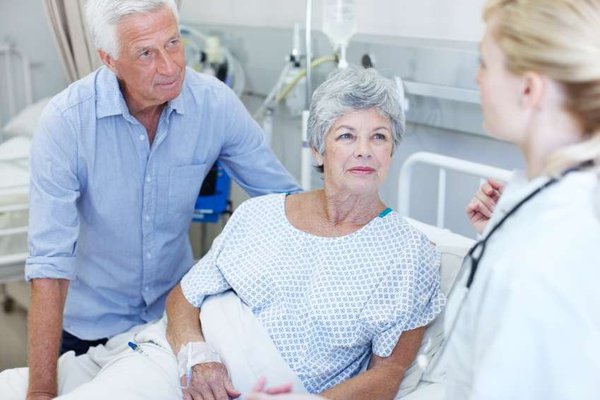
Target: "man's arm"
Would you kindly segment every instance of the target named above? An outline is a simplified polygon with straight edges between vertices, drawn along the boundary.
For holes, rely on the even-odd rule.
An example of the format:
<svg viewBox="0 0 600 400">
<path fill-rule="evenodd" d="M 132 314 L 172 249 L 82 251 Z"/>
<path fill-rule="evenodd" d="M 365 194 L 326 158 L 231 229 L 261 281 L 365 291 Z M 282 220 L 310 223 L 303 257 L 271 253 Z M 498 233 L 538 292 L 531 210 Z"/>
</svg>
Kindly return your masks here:
<svg viewBox="0 0 600 400">
<path fill-rule="evenodd" d="M 257 196 L 272 193 L 293 193 L 302 191 L 297 182 L 282 164 L 264 138 L 264 133 L 256 121 L 252 118 L 243 104 L 231 90 L 227 89 L 223 94 L 222 100 L 219 104 L 222 108 L 222 112 L 226 112 L 225 124 L 223 128 L 223 146 L 220 152 L 219 159 L 223 164 L 226 171 L 249 196 Z"/>
<path fill-rule="evenodd" d="M 57 382 L 57 363 L 61 338 L 63 312 L 69 281 L 64 279 L 32 279 L 31 284 L 31 300 L 28 319 L 28 352 L 29 374 L 29 384 L 27 400 L 50 399 L 56 397 L 58 393 Z"/>
<path fill-rule="evenodd" d="M 57 393 L 57 362 L 61 337 L 64 307 L 70 279 L 75 276 L 75 255 L 76 243 L 79 231 L 79 221 L 76 203 L 79 196 L 80 184 L 77 173 L 77 159 L 76 140 L 64 117 L 51 102 L 44 111 L 32 143 L 30 159 L 29 225 L 28 234 L 29 256 L 26 262 L 25 273 L 27 280 L 31 281 L 31 303 L 28 318 L 28 336 L 29 378 L 28 399 L 40 399 L 53 398 Z"/>
</svg>

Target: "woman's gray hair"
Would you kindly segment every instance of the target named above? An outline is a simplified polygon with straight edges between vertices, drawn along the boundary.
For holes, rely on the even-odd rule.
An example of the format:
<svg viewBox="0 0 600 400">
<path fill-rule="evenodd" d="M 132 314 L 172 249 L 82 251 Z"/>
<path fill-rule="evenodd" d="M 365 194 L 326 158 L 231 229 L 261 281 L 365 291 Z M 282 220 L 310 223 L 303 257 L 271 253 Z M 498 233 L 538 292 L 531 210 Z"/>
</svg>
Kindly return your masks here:
<svg viewBox="0 0 600 400">
<path fill-rule="evenodd" d="M 372 68 L 368 69 L 354 66 L 350 66 L 335 72 L 322 84 L 314 92 L 310 109 L 307 126 L 307 138 L 309 146 L 323 156 L 325 149 L 325 137 L 336 120 L 340 117 L 353 111 L 370 109 L 374 108 L 383 116 L 388 118 L 391 124 L 393 139 L 393 151 L 404 134 L 405 128 L 404 113 L 400 101 L 398 89 L 393 81 L 384 77 Z"/>
<path fill-rule="evenodd" d="M 115 59 L 119 57 L 120 45 L 117 33 L 117 26 L 121 19 L 127 16 L 137 14 L 150 13 L 161 9 L 168 6 L 172 11 L 177 21 L 179 19 L 177 5 L 174 0 L 87 0 L 85 6 L 85 12 L 89 31 L 96 49 L 102 50 Z"/>
</svg>

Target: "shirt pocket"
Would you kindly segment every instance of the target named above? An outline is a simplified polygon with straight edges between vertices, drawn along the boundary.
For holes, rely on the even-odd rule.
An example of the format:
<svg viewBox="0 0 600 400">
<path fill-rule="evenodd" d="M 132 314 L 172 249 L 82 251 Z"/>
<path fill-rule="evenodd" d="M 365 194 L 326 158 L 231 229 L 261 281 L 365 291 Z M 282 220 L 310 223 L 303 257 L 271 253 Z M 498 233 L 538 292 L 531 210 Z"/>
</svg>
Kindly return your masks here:
<svg viewBox="0 0 600 400">
<path fill-rule="evenodd" d="M 169 173 L 168 202 L 168 211 L 169 215 L 189 218 L 191 220 L 197 196 L 198 197 L 203 180 L 204 180 L 207 168 L 207 163 L 202 164 L 189 165 L 183 166 L 171 167 Z"/>
</svg>

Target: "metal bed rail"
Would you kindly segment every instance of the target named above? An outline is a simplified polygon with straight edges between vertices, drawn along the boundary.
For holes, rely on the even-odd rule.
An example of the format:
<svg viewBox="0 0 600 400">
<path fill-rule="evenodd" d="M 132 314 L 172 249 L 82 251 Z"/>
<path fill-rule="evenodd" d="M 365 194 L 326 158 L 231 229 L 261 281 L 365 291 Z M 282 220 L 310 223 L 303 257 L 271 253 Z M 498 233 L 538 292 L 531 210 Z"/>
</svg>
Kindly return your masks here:
<svg viewBox="0 0 600 400">
<path fill-rule="evenodd" d="M 2 70 L 2 80 L 0 84 L 2 88 L 2 94 L 0 94 L 4 111 L 0 113 L 0 127 L 4 125 L 10 117 L 14 116 L 20 110 L 33 102 L 33 92 L 31 70 L 31 64 L 28 58 L 16 47 L 10 43 L 0 43 L 0 70 Z"/>
<path fill-rule="evenodd" d="M 429 152 L 418 152 L 411 155 L 403 164 L 400 174 L 398 188 L 398 205 L 397 209 L 400 214 L 407 217 L 409 216 L 411 195 L 411 180 L 415 166 L 420 165 L 430 166 L 438 169 L 437 209 L 436 218 L 436 227 L 444 228 L 445 221 L 445 211 L 447 188 L 447 171 L 452 171 L 484 179 L 488 177 L 502 181 L 507 181 L 513 172 L 504 169 Z"/>
</svg>

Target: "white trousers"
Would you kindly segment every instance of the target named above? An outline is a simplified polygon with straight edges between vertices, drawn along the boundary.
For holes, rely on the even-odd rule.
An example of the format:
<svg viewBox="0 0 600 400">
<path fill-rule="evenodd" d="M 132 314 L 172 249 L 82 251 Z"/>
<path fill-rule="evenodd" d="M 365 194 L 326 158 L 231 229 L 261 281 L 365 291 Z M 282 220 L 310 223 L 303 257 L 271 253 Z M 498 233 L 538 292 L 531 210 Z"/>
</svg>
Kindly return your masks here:
<svg viewBox="0 0 600 400">
<path fill-rule="evenodd" d="M 64 400 L 84 399 L 89 400 L 119 398 L 146 400 L 182 399 L 176 359 L 166 339 L 166 317 L 155 322 L 140 326 L 111 338 L 106 344 L 95 347 L 77 358 L 72 351 L 60 357 L 58 366 L 59 382 L 59 399 Z M 201 307 L 201 318 L 204 337 L 219 353 L 228 370 L 235 388 L 243 393 L 248 393 L 260 376 L 267 377 L 267 385 L 272 386 L 293 382 L 294 392 L 307 392 L 296 375 L 282 358 L 259 321 L 232 291 L 208 298 Z M 28 368 L 20 368 L 0 372 L 0 397 L 4 400 L 25 399 L 28 382 Z M 142 348 L 143 354 L 134 351 L 127 345 L 130 340 Z"/>
</svg>

